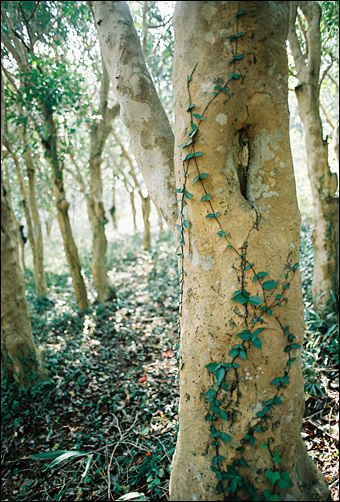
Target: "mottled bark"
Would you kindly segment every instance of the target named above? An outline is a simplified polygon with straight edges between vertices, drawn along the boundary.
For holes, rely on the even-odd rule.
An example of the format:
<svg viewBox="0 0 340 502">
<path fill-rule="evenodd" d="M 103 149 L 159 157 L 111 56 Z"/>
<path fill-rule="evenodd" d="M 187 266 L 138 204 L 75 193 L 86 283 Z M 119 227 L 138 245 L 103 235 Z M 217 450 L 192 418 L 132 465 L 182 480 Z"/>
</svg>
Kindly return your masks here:
<svg viewBox="0 0 340 502">
<path fill-rule="evenodd" d="M 110 209 L 110 213 L 114 229 L 116 229 L 118 228 L 117 221 L 117 217 L 116 198 L 116 188 L 114 184 L 112 187 L 112 205 Z"/>
<path fill-rule="evenodd" d="M 78 308 L 82 311 L 86 310 L 89 306 L 85 283 L 81 271 L 81 267 L 77 247 L 74 240 L 68 212 L 70 205 L 66 198 L 63 181 L 63 173 L 57 149 L 57 130 L 51 112 L 42 104 L 44 112 L 45 128 L 49 131 L 49 135 L 46 139 L 42 138 L 42 143 L 45 149 L 47 159 L 51 166 L 52 182 L 58 221 L 60 227 L 65 253 L 69 268 L 75 293 L 77 300 Z"/>
<path fill-rule="evenodd" d="M 142 190 L 140 183 L 138 181 L 134 165 L 131 157 L 120 140 L 117 135 L 113 131 L 113 136 L 116 143 L 121 147 L 122 156 L 127 162 L 129 167 L 128 174 L 132 181 L 129 180 L 123 169 L 120 170 L 123 177 L 125 186 L 130 195 L 130 199 L 133 216 L 134 231 L 137 232 L 136 213 L 136 209 L 134 199 L 134 190 L 136 190 L 139 196 L 141 201 L 143 221 L 143 248 L 146 250 L 151 247 L 151 233 L 150 220 L 149 220 L 151 208 L 149 195 L 144 196 Z"/>
<path fill-rule="evenodd" d="M 175 229 L 176 211 L 176 200 L 174 194 L 173 161 L 174 139 L 171 127 L 144 61 L 141 46 L 126 2 L 97 1 L 88 3 L 93 5 L 95 16 L 95 21 L 99 36 L 104 61 L 113 86 L 116 97 L 121 109 L 120 117 L 129 131 L 132 150 L 138 165 L 143 175 L 149 194 L 156 203 L 165 219 L 171 228 Z M 120 52 L 120 58 L 115 57 Z M 158 120 L 153 120 L 156 115 Z"/>
<path fill-rule="evenodd" d="M 91 267 L 95 288 L 97 292 L 97 301 L 104 302 L 113 299 L 115 296 L 114 290 L 109 284 L 106 268 L 106 260 L 107 241 L 105 231 L 105 225 L 108 221 L 105 215 L 102 193 L 103 192 L 101 168 L 104 147 L 112 126 L 111 124 L 113 120 L 119 113 L 119 106 L 116 105 L 112 108 L 108 108 L 108 93 L 110 81 L 106 69 L 103 64 L 103 71 L 101 87 L 100 101 L 101 119 L 93 119 L 90 135 L 90 144 L 91 148 L 90 157 L 90 193 L 88 199 L 88 212 L 93 236 L 92 259 Z"/>
<path fill-rule="evenodd" d="M 241 500 L 260 499 L 279 494 L 281 500 L 329 500 L 329 493 L 324 478 L 311 461 L 300 435 L 304 406 L 303 383 L 299 347 L 303 342 L 304 326 L 301 280 L 298 269 L 300 217 L 297 202 L 289 138 L 286 39 L 288 24 L 288 2 L 182 1 L 177 3 L 174 23 L 176 36 L 173 75 L 175 103 L 175 144 L 184 146 L 175 150 L 175 176 L 167 188 L 172 190 L 175 178 L 179 201 L 179 253 L 181 288 L 181 338 L 179 432 L 171 473 L 170 488 L 171 500 L 226 500 L 237 497 Z M 138 96 L 140 109 L 145 105 L 148 121 L 137 118 L 136 136 L 150 135 L 156 138 L 159 113 L 151 107 L 146 77 L 142 80 L 134 68 L 142 66 L 138 55 L 122 46 L 125 41 L 130 49 L 135 36 L 124 2 L 97 2 L 96 18 L 101 44 L 112 81 L 117 80 L 123 112 L 129 114 L 129 103 Z M 220 374 L 226 386 L 213 404 L 206 402 L 206 391 L 213 390 L 217 377 L 205 367 L 211 363 L 222 364 Z M 241 342 L 239 335 L 253 333 L 258 325 L 262 347 L 245 343 L 246 357 L 232 356 L 230 351 Z M 158 166 L 158 157 L 150 158 L 147 145 L 139 141 L 139 155 L 150 180 Z M 267 474 L 274 469 L 278 479 L 284 471 L 290 481 L 282 487 L 272 485 Z M 255 303 L 238 303 L 231 297 L 238 291 L 247 291 Z M 290 383 L 279 392 L 272 381 L 287 376 Z M 254 280 L 255 272 L 267 272 L 270 288 L 264 287 L 263 279 Z M 292 333 L 298 346 L 287 351 L 287 332 Z M 161 204 L 151 188 L 150 195 L 158 208 Z M 273 463 L 273 451 L 280 456 L 280 464 Z M 133 85 L 143 82 L 143 94 Z M 131 107 L 130 134 L 134 135 Z M 171 229 L 177 228 L 168 212 Z M 280 396 L 278 406 L 268 404 Z M 261 442 L 268 444 L 267 452 L 261 448 Z M 278 292 L 283 298 L 278 306 Z M 238 366 L 229 367 L 236 359 Z"/>
<path fill-rule="evenodd" d="M 151 203 L 150 198 L 147 194 L 147 196 L 141 196 L 142 211 L 144 227 L 143 240 L 143 248 L 146 250 L 150 249 L 151 245 L 151 234 L 150 221 L 150 217 Z"/>
<path fill-rule="evenodd" d="M 19 265 L 18 246 L 18 233 L 17 224 L 9 200 L 8 193 L 2 181 L 1 184 L 1 357 L 9 380 L 16 381 L 20 387 L 27 388 L 38 382 L 47 378 L 47 372 L 43 366 L 32 335 L 23 276 Z M 5 114 L 5 105 L 3 91 L 3 81 L 1 77 L 1 146 L 3 138 L 3 129 Z"/>
<path fill-rule="evenodd" d="M 27 228 L 27 236 L 32 250 L 35 282 L 35 288 L 37 296 L 41 299 L 45 298 L 48 292 L 44 268 L 44 257 L 42 236 L 40 220 L 37 208 L 35 186 L 35 171 L 33 161 L 30 155 L 29 147 L 25 142 L 23 143 L 24 151 L 24 155 L 28 172 L 29 184 L 29 197 L 27 194 L 26 185 L 23 176 L 18 156 L 12 150 L 7 139 L 5 139 L 4 144 L 11 155 L 13 159 L 19 187 L 20 189 Z M 24 249 L 20 240 L 20 244 L 22 249 L 21 253 L 24 257 Z"/>
<path fill-rule="evenodd" d="M 338 263 L 339 257 L 338 247 L 339 239 L 339 199 L 335 194 L 338 185 L 336 173 L 331 173 L 328 161 L 328 141 L 323 139 L 320 112 L 320 86 L 321 42 L 320 26 L 321 8 L 318 2 L 313 1 L 305 2 L 298 2 L 292 1 L 290 5 L 289 43 L 295 62 L 295 72 L 299 83 L 295 88 L 295 93 L 297 98 L 299 115 L 302 123 L 306 148 L 308 173 L 310 182 L 313 202 L 313 229 L 314 271 L 312 291 L 314 308 L 321 315 L 325 315 L 326 305 L 332 302 L 331 290 L 338 299 L 339 291 Z M 305 33 L 307 52 L 303 52 L 296 32 L 295 25 L 298 7 L 301 9 L 307 21 L 307 28 Z"/>
<path fill-rule="evenodd" d="M 338 123 L 335 129 L 334 136 L 334 150 L 337 161 L 337 164 L 339 164 L 339 123 Z"/>
</svg>

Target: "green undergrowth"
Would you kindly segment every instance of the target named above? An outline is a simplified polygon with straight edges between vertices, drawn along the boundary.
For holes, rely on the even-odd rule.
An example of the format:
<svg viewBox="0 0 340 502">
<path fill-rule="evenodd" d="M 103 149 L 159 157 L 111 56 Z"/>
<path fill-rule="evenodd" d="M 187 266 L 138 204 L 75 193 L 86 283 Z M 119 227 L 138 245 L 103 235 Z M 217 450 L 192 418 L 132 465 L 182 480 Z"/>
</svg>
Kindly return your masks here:
<svg viewBox="0 0 340 502">
<path fill-rule="evenodd" d="M 305 319 L 305 328 L 304 349 L 302 352 L 302 363 L 305 386 L 305 393 L 317 398 L 325 394 L 327 388 L 339 385 L 338 371 L 339 361 L 339 318 L 338 316 L 335 297 L 333 297 L 334 301 L 329 307 L 323 318 L 313 309 L 312 294 L 312 286 L 314 259 L 312 241 L 312 223 L 311 218 L 303 215 L 301 228 L 300 263 L 300 268 L 302 279 L 303 296 Z"/>
<path fill-rule="evenodd" d="M 171 350 L 176 331 L 177 307 L 177 266 L 173 251 L 172 237 L 168 234 L 162 239 L 158 239 L 151 251 L 144 251 L 136 238 L 125 237 L 109 244 L 108 257 L 109 275 L 117 292 L 118 299 L 103 306 L 92 302 L 91 308 L 82 315 L 78 310 L 72 292 L 72 286 L 67 275 L 48 272 L 47 278 L 50 291 L 47 300 L 41 301 L 35 295 L 32 271 L 25 271 L 25 279 L 33 333 L 50 376 L 49 380 L 27 390 L 22 390 L 2 379 L 2 410 L 1 419 L 5 465 L 5 492 L 10 500 L 107 500 L 108 495 L 112 501 L 129 492 L 145 493 L 141 500 L 163 500 L 167 497 L 171 458 L 174 450 L 177 431 L 177 397 L 176 364 Z M 83 456 L 73 457 L 48 469 L 53 460 L 39 461 L 28 456 L 59 451 L 84 452 Z M 86 281 L 91 295 L 91 279 L 85 268 Z M 82 461 L 84 465 L 75 477 Z M 80 475 L 88 467 L 85 476 Z"/>
</svg>

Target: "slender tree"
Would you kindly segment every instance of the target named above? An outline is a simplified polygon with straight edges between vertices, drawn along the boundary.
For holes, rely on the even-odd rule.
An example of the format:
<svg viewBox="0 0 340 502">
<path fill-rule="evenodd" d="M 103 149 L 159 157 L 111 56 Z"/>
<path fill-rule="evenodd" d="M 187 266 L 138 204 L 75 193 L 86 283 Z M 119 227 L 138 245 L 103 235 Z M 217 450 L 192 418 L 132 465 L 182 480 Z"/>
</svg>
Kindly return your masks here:
<svg viewBox="0 0 340 502">
<path fill-rule="evenodd" d="M 319 2 L 315 1 L 291 1 L 290 6 L 289 42 L 295 65 L 295 76 L 299 82 L 294 89 L 297 98 L 299 115 L 302 123 L 306 147 L 308 174 L 311 186 L 313 205 L 313 224 L 314 272 L 312 289 L 314 306 L 316 311 L 324 316 L 326 306 L 331 302 L 333 309 L 332 291 L 337 299 L 339 292 L 338 259 L 339 227 L 339 197 L 335 195 L 338 187 L 337 174 L 331 172 L 328 160 L 328 142 L 323 137 L 322 121 L 320 115 L 320 89 L 327 72 L 320 73 L 322 47 L 320 26 L 321 10 Z M 302 14 L 305 18 L 306 25 L 303 25 Z M 298 38 L 298 30 L 302 32 Z"/>
<path fill-rule="evenodd" d="M 126 2 L 98 1 L 93 4 L 102 53 L 121 109 L 121 116 L 130 134 L 132 149 L 152 198 L 173 231 L 177 233 L 180 283 L 180 334 L 181 338 L 179 432 L 171 473 L 170 494 L 172 500 L 227 500 L 231 498 L 247 500 L 329 500 L 329 492 L 324 478 L 311 461 L 300 435 L 304 406 L 300 353 L 304 329 L 301 280 L 298 267 L 300 219 L 297 202 L 289 140 L 286 40 L 289 14 L 287 2 L 228 1 L 181 1 L 176 4 L 173 79 L 175 102 L 175 138 L 144 62 L 140 43 Z"/>
<path fill-rule="evenodd" d="M 68 6 L 60 1 L 61 9 L 56 18 L 51 12 L 48 5 L 41 6 L 41 2 L 34 2 L 26 5 L 27 11 L 21 3 L 7 2 L 8 12 L 5 7 L 1 7 L 3 21 L 2 30 L 2 42 L 7 53 L 11 55 L 17 66 L 21 90 L 23 91 L 22 98 L 26 97 L 26 108 L 36 106 L 36 110 L 39 114 L 42 126 L 35 122 L 36 130 L 40 137 L 42 145 L 45 151 L 45 156 L 50 166 L 53 190 L 58 220 L 63 240 L 64 248 L 76 296 L 79 309 L 84 310 L 88 308 L 88 300 L 76 244 L 73 237 L 68 211 L 70 205 L 66 198 L 63 176 L 63 162 L 59 154 L 58 137 L 58 124 L 55 116 L 61 93 L 56 84 L 60 76 L 59 72 L 65 70 L 60 63 L 58 68 L 49 65 L 53 58 L 48 62 L 38 56 L 37 49 L 37 42 L 52 28 L 56 21 L 65 15 L 62 9 Z"/>
<path fill-rule="evenodd" d="M 1 178 L 1 356 L 9 381 L 16 381 L 20 387 L 27 388 L 47 377 L 47 372 L 43 366 L 32 334 L 26 297 L 24 280 L 19 263 L 18 246 L 18 233 L 17 224 L 10 203 L 7 189 Z M 2 146 L 5 114 L 5 106 L 3 86 L 3 80 L 1 77 L 1 144 Z"/>
</svg>

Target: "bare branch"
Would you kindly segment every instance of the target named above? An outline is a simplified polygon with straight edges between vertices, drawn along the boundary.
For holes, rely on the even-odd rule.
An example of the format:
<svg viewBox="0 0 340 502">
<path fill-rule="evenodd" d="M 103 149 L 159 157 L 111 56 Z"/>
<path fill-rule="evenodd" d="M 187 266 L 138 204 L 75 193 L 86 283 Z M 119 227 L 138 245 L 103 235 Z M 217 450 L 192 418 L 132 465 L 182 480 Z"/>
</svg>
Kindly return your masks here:
<svg viewBox="0 0 340 502">
<path fill-rule="evenodd" d="M 8 80 L 14 88 L 17 95 L 18 93 L 19 95 L 19 90 L 12 76 L 4 66 L 1 61 L 1 67 Z"/>
<path fill-rule="evenodd" d="M 304 29 L 302 17 L 298 9 L 297 12 L 297 19 L 300 31 L 301 31 L 305 44 L 306 48 L 304 56 L 307 57 L 309 51 L 308 48 L 308 39 L 306 34 L 306 30 Z"/>
<path fill-rule="evenodd" d="M 303 54 L 301 50 L 300 44 L 297 36 L 295 28 L 295 24 L 297 13 L 297 9 L 299 2 L 297 1 L 292 1 L 289 3 L 290 7 L 289 25 L 288 38 L 290 46 L 294 59 L 297 75 L 302 75 L 306 71 L 306 67 Z"/>
<path fill-rule="evenodd" d="M 29 38 L 30 44 L 30 49 L 33 53 L 33 43 L 30 31 L 29 23 L 27 19 L 26 18 L 21 2 L 19 2 L 19 8 L 21 15 L 22 18 L 26 28 L 27 34 Z"/>
<path fill-rule="evenodd" d="M 330 55 L 331 57 L 331 61 L 328 66 L 327 66 L 323 72 L 321 77 L 319 81 L 319 93 L 322 84 L 329 71 L 332 67 L 334 62 L 333 59 L 332 55 Z"/>
<path fill-rule="evenodd" d="M 335 127 L 335 126 L 321 102 L 320 103 L 320 108 L 324 115 L 326 119 L 326 120 L 333 130 Z"/>
</svg>

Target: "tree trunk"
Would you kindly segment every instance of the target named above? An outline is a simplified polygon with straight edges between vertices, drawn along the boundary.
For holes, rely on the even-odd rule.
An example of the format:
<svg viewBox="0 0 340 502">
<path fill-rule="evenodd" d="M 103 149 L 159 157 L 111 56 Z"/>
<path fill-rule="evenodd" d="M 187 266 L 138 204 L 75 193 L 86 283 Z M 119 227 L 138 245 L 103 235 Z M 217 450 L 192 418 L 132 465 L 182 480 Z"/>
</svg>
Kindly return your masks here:
<svg viewBox="0 0 340 502">
<path fill-rule="evenodd" d="M 287 98 L 287 61 L 285 43 L 288 25 L 288 7 L 286 2 L 235 2 L 182 1 L 177 3 L 174 23 L 176 37 L 173 75 L 175 104 L 175 153 L 175 172 L 179 219 L 175 224 L 171 205 L 164 209 L 170 227 L 178 230 L 178 249 L 181 293 L 180 312 L 181 353 L 180 376 L 179 434 L 171 472 L 170 489 L 171 500 L 330 500 L 326 482 L 309 457 L 300 435 L 304 406 L 303 383 L 300 356 L 304 327 L 301 280 L 298 268 L 300 219 L 297 202 L 289 138 L 289 118 Z M 116 94 L 121 105 L 123 119 L 139 107 L 144 96 L 147 115 L 137 119 L 136 132 L 139 144 L 138 160 L 147 170 L 146 185 L 153 187 L 157 159 L 151 159 L 143 135 L 156 137 L 160 114 L 149 106 L 151 89 L 138 73 L 140 54 L 125 2 L 95 2 L 96 22 L 102 49 L 111 78 L 117 85 Z M 151 188 L 149 192 L 158 208 L 161 203 Z M 133 122 L 128 120 L 129 133 L 134 134 Z M 162 153 L 166 160 L 167 150 L 164 146 Z M 138 93 L 138 82 L 144 91 Z"/>
<path fill-rule="evenodd" d="M 91 199 L 88 206 L 89 214 L 93 237 L 92 254 L 92 263 L 91 265 L 94 284 L 97 294 L 97 301 L 101 303 L 111 299 L 115 297 L 113 290 L 109 285 L 105 261 L 107 246 L 107 241 L 105 233 L 105 225 L 107 221 L 105 214 L 102 198 L 101 158 L 101 156 L 93 157 L 91 154 L 90 165 L 90 181 Z"/>
<path fill-rule="evenodd" d="M 27 227 L 27 236 L 32 249 L 35 281 L 35 288 L 37 296 L 41 299 L 45 298 L 48 292 L 44 268 L 44 257 L 42 236 L 40 220 L 37 207 L 35 188 L 35 171 L 33 161 L 30 154 L 29 147 L 24 140 L 24 134 L 20 134 L 23 142 L 24 154 L 28 171 L 29 183 L 29 200 L 28 198 L 25 184 L 19 160 L 12 150 L 7 140 L 4 143 L 7 149 L 10 153 L 14 161 L 16 173 L 21 194 L 24 211 Z"/>
<path fill-rule="evenodd" d="M 132 188 L 130 191 L 128 190 L 130 201 L 132 216 L 133 222 L 133 226 L 134 232 L 136 235 L 138 231 L 137 222 L 137 212 L 135 204 L 135 196 L 134 191 Z"/>
<path fill-rule="evenodd" d="M 337 164 L 339 164 L 339 121 L 335 129 L 334 136 L 334 150 L 337 161 Z"/>
<path fill-rule="evenodd" d="M 18 233 L 14 215 L 9 203 L 6 189 L 1 184 L 1 314 L 1 354 L 9 381 L 16 381 L 20 387 L 27 388 L 47 378 L 47 372 L 43 366 L 32 335 L 23 277 L 19 264 L 18 247 Z"/>
<path fill-rule="evenodd" d="M 302 123 L 306 148 L 308 174 L 311 186 L 313 205 L 313 231 L 314 271 L 312 291 L 314 308 L 320 315 L 324 315 L 326 307 L 333 303 L 331 290 L 338 299 L 339 293 L 338 262 L 339 258 L 338 246 L 339 240 L 339 198 L 334 195 L 337 189 L 337 173 L 331 173 L 328 161 L 328 142 L 323 140 L 319 98 L 321 82 L 319 80 L 321 57 L 321 41 L 320 26 L 321 8 L 318 2 L 290 2 L 290 14 L 289 41 L 295 63 L 296 76 L 300 82 L 295 89 L 298 105 L 298 111 Z M 297 13 L 297 7 L 301 8 L 307 20 L 306 41 L 307 53 L 303 54 L 295 29 L 295 24 Z"/>
<path fill-rule="evenodd" d="M 23 272 L 26 270 L 25 257 L 25 251 L 23 239 L 19 238 L 19 261 L 21 265 L 21 268 Z M 18 235 L 19 233 L 19 226 L 18 222 L 16 222 L 17 229 Z"/>
<path fill-rule="evenodd" d="M 150 249 L 151 245 L 151 238 L 150 219 L 149 221 L 151 206 L 150 202 L 150 198 L 148 195 L 145 197 L 141 195 L 142 212 L 143 218 L 144 227 L 143 238 L 143 246 L 144 250 L 146 250 Z"/>
<path fill-rule="evenodd" d="M 110 209 L 110 214 L 111 216 L 114 229 L 117 230 L 118 226 L 117 225 L 117 221 L 116 202 L 116 189 L 114 185 L 112 187 L 112 205 Z"/>
<path fill-rule="evenodd" d="M 307 155 L 307 163 L 309 179 L 311 184 L 313 207 L 313 234 L 314 268 L 312 289 L 313 303 L 316 311 L 323 315 L 329 302 L 334 309 L 331 290 L 337 299 L 339 295 L 339 272 L 338 268 L 339 258 L 338 246 L 339 240 L 339 199 L 335 194 L 337 187 L 337 173 L 331 173 L 328 162 L 328 143 L 323 140 L 321 122 L 319 115 L 319 98 L 316 88 L 311 84 L 305 83 L 296 87 L 295 91 L 297 98 L 299 115 L 302 122 Z"/>
<path fill-rule="evenodd" d="M 7 191 L 1 181 L 1 356 L 8 378 L 17 382 L 19 386 L 27 388 L 40 381 L 46 379 L 48 375 L 43 366 L 32 335 L 23 276 L 19 265 L 18 248 L 18 233 L 17 224 L 9 200 Z M 3 141 L 3 133 L 5 114 L 5 107 L 3 85 L 3 81 L 1 77 L 1 146 Z"/>
<path fill-rule="evenodd" d="M 95 288 L 97 292 L 97 301 L 101 303 L 115 298 L 115 293 L 113 289 L 109 284 L 109 280 L 107 275 L 105 257 L 106 259 L 107 241 L 105 231 L 105 224 L 109 221 L 106 219 L 102 195 L 103 190 L 101 169 L 102 157 L 105 143 L 111 130 L 111 122 L 119 113 L 119 108 L 118 104 L 108 109 L 108 94 L 110 82 L 104 63 L 100 93 L 100 100 L 101 120 L 93 119 L 90 135 L 91 152 L 90 155 L 90 198 L 88 208 L 90 211 L 89 216 L 92 229 L 93 238 L 92 255 L 92 272 Z"/>
<path fill-rule="evenodd" d="M 50 162 L 52 175 L 52 182 L 56 205 L 58 222 L 60 227 L 65 252 L 77 300 L 78 307 L 80 311 L 86 310 L 89 306 L 84 279 L 83 280 L 78 252 L 73 236 L 68 211 L 70 205 L 66 198 L 63 181 L 63 174 L 57 152 L 57 130 L 53 119 L 52 114 L 49 110 L 44 109 L 45 121 L 45 127 L 49 134 L 48 138 L 43 140 L 42 143 L 45 149 L 47 160 Z"/>
<path fill-rule="evenodd" d="M 159 233 L 159 237 L 162 237 L 164 234 L 164 228 L 163 219 L 161 214 L 158 210 L 158 219 Z"/>
</svg>

